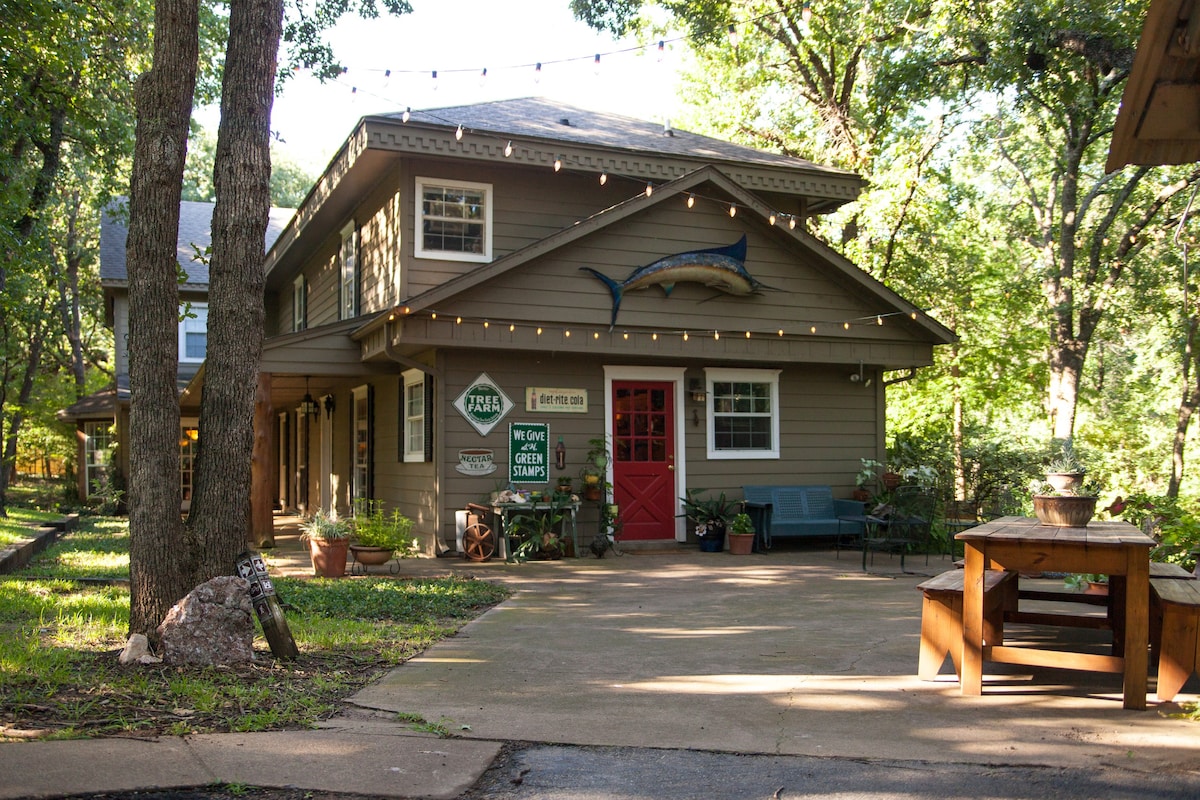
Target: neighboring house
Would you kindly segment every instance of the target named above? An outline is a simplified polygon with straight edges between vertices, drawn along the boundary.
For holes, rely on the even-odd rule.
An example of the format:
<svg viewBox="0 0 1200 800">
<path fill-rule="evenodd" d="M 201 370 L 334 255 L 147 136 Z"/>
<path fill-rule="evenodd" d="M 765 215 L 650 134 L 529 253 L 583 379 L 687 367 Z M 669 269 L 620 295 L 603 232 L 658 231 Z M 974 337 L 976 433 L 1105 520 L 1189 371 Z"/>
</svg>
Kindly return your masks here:
<svg viewBox="0 0 1200 800">
<path fill-rule="evenodd" d="M 127 202 L 122 199 L 101 216 L 100 239 L 100 277 L 105 309 L 105 324 L 113 330 L 115 385 L 81 400 L 58 414 L 60 418 L 77 423 L 78 492 L 82 499 L 94 494 L 98 485 L 102 486 L 115 468 L 122 475 L 128 475 L 127 437 L 129 414 L 129 357 L 128 352 L 129 284 L 126 266 Z M 214 203 L 183 201 L 180 206 L 178 261 L 185 278 L 179 287 L 181 306 L 178 354 L 178 379 L 180 391 L 194 378 L 204 361 L 207 325 L 208 267 L 205 253 L 211 242 L 211 220 Z M 190 503 L 192 470 L 198 427 L 194 409 L 180 421 L 181 483 L 185 508 Z M 268 247 L 278 238 L 294 209 L 271 209 L 264 245 Z"/>
<path fill-rule="evenodd" d="M 863 182 L 853 174 L 619 116 L 591 112 L 536 98 L 362 118 L 266 256 L 267 330 L 261 367 L 271 409 L 259 408 L 258 419 L 270 419 L 273 474 L 255 482 L 256 503 L 309 512 L 332 505 L 346 513 L 356 498 L 375 498 L 413 518 L 428 553 L 437 539 L 453 543 L 457 511 L 510 483 L 543 489 L 561 475 L 577 476 L 592 439 L 606 436 L 615 454 L 607 469 L 627 540 L 682 541 L 687 535 L 678 498 L 691 486 L 740 495 L 742 484 L 821 483 L 848 497 L 862 457 L 883 457 L 885 370 L 909 370 L 931 363 L 933 346 L 954 341 L 954 334 L 809 234 L 805 221 L 855 199 Z M 664 265 L 686 270 L 671 287 L 625 288 L 613 323 L 615 292 L 586 266 L 619 283 L 665 257 L 737 244 L 745 237 L 744 271 L 767 288 L 750 295 L 733 253 L 674 259 Z M 583 542 L 597 531 L 598 506 L 586 502 L 578 517 Z M 183 393 L 184 408 L 197 407 L 203 373 Z M 554 464 L 559 439 L 565 447 L 565 470 Z M 723 278 L 733 293 L 704 285 Z M 509 467 L 535 476 L 514 479 Z M 658 270 L 648 281 L 671 282 Z"/>
</svg>

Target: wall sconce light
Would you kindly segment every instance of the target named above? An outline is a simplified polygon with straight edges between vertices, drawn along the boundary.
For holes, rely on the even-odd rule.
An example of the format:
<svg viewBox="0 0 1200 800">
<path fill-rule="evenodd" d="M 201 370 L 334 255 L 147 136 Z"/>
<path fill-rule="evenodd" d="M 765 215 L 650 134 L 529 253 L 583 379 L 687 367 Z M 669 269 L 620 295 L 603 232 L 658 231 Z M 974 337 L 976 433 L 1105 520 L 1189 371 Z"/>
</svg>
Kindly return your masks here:
<svg viewBox="0 0 1200 800">
<path fill-rule="evenodd" d="M 306 392 L 301 401 L 300 406 L 300 413 L 306 417 L 316 417 L 319 413 L 319 407 L 314 399 L 308 389 L 308 378 L 306 375 Z"/>
<path fill-rule="evenodd" d="M 689 382 L 689 391 L 691 398 L 694 402 L 703 403 L 706 399 L 706 393 L 703 382 L 699 379 L 691 379 Z"/>
<path fill-rule="evenodd" d="M 331 417 L 335 407 L 335 400 L 333 395 L 327 395 L 324 399 L 324 408 L 327 418 Z"/>
</svg>

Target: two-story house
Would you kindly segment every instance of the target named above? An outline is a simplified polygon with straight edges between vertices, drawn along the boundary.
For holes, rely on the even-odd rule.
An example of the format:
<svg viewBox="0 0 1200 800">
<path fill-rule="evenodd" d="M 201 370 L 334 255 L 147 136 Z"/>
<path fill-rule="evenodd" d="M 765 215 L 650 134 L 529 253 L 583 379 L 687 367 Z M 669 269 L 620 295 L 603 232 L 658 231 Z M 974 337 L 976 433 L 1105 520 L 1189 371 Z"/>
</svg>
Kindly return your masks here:
<svg viewBox="0 0 1200 800">
<path fill-rule="evenodd" d="M 81 500 L 90 497 L 114 469 L 128 476 L 128 452 L 126 446 L 129 417 L 129 355 L 128 350 L 129 282 L 126 264 L 128 202 L 121 200 L 110 206 L 100 218 L 99 265 L 106 324 L 113 330 L 115 385 L 81 400 L 59 413 L 59 418 L 76 423 L 78 490 Z M 179 287 L 181 305 L 178 338 L 178 381 L 181 392 L 197 373 L 204 361 L 207 336 L 208 265 L 205 254 L 211 242 L 212 203 L 184 201 L 180 206 L 180 219 L 177 243 L 178 261 L 183 279 Z M 180 444 L 181 465 L 180 476 L 184 508 L 190 503 L 192 470 L 198 432 L 195 408 L 181 419 Z M 265 244 L 268 248 L 278 237 L 294 210 L 271 208 Z"/>
<path fill-rule="evenodd" d="M 350 509 L 355 498 L 375 498 L 413 518 L 427 551 L 454 539 L 456 512 L 502 487 L 545 488 L 562 475 L 577 475 L 592 439 L 605 437 L 613 456 L 606 466 L 627 541 L 683 541 L 687 536 L 678 498 L 691 486 L 739 494 L 750 483 L 824 483 L 848 497 L 862 457 L 883 457 L 885 372 L 931 364 L 933 346 L 953 342 L 954 334 L 809 233 L 807 221 L 855 199 L 863 182 L 854 174 L 620 116 L 591 112 L 538 98 L 363 117 L 266 256 L 268 326 L 261 369 L 270 404 L 258 416 L 270 420 L 273 473 L 255 483 L 258 507 Z M 598 507 L 585 503 L 578 518 L 583 541 L 596 533 Z M 202 375 L 183 394 L 184 407 L 197 406 Z"/>
</svg>

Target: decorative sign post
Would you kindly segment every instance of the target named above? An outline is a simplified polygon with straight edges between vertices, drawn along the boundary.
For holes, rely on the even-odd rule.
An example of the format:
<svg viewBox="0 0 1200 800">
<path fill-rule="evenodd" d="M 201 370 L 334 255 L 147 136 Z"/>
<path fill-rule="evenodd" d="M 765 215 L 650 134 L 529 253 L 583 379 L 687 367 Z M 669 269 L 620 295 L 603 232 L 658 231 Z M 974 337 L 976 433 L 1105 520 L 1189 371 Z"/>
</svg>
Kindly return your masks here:
<svg viewBox="0 0 1200 800">
<path fill-rule="evenodd" d="M 487 436 L 490 432 L 514 406 L 512 402 L 486 373 L 482 373 L 454 400 L 454 406 L 482 436 Z"/>
<path fill-rule="evenodd" d="M 510 423 L 509 440 L 509 467 L 510 481 L 515 484 L 522 483 L 548 483 L 550 479 L 550 460 L 549 427 L 548 423 Z"/>
<path fill-rule="evenodd" d="M 285 619 L 264 561 L 260 554 L 252 551 L 245 551 L 239 557 L 236 563 L 237 574 L 249 584 L 250 598 L 272 652 L 277 657 L 283 659 L 295 659 L 299 654 L 298 649 Z"/>
</svg>

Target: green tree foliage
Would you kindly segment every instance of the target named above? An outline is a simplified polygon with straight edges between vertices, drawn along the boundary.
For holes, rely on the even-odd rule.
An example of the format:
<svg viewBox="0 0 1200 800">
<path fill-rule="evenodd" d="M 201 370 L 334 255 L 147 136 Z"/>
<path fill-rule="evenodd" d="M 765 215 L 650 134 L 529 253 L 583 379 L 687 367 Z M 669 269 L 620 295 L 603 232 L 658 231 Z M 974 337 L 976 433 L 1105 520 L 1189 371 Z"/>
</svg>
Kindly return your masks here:
<svg viewBox="0 0 1200 800">
<path fill-rule="evenodd" d="M 185 167 L 182 199 L 189 201 L 213 202 L 216 196 L 213 180 L 216 146 L 216 138 L 206 131 L 200 130 L 190 137 Z M 271 153 L 271 168 L 270 191 L 272 205 L 281 208 L 298 208 L 317 177 L 294 161 L 280 154 L 272 146 Z"/>
</svg>

